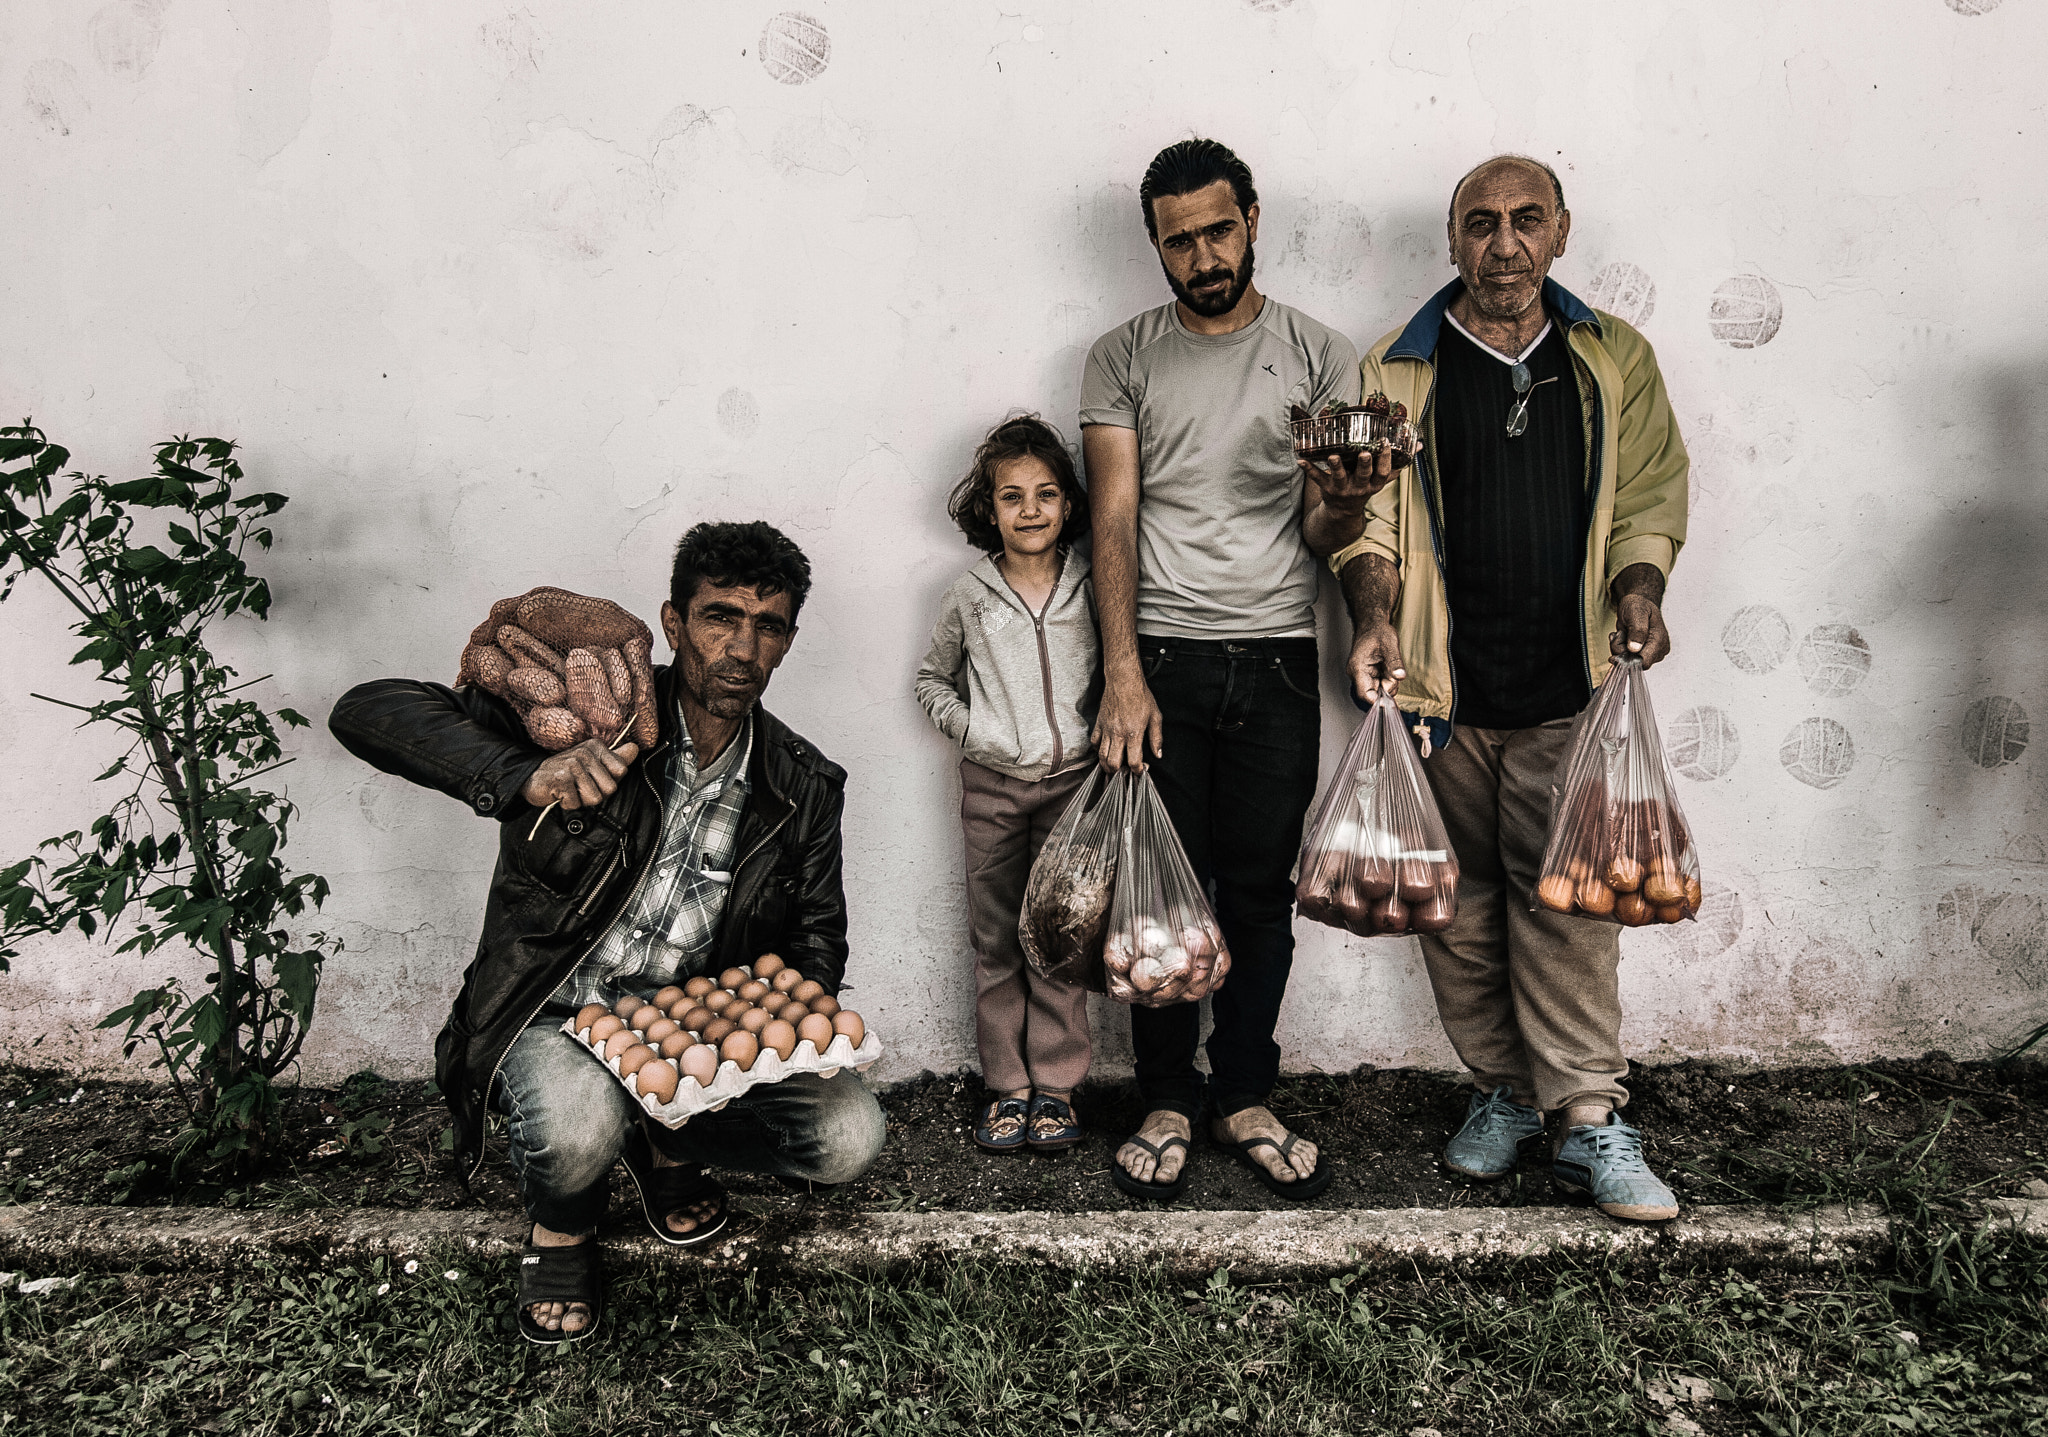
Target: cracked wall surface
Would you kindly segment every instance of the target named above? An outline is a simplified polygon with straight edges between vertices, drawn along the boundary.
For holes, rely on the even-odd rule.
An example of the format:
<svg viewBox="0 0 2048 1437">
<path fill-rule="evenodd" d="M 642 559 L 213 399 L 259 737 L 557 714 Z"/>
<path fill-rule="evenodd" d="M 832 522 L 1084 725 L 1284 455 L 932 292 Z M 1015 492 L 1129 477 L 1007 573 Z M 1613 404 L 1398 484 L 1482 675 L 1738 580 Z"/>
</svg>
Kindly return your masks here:
<svg viewBox="0 0 2048 1437">
<path fill-rule="evenodd" d="M 2048 769 L 2030 727 L 2047 709 L 2040 483 L 2048 458 L 2043 282 L 2025 258 L 2048 215 L 2037 57 L 2048 52 L 2048 7 L 2035 0 L 1882 0 L 1845 6 L 1261 0 L 991 6 L 930 0 L 584 7 L 543 0 L 340 6 L 324 0 L 18 0 L 0 12 L 0 120 L 17 222 L 0 229 L 0 408 L 35 420 L 95 471 L 130 472 L 175 431 L 239 438 L 251 476 L 293 496 L 263 569 L 277 597 L 270 624 L 231 624 L 223 642 L 271 702 L 321 715 L 350 683 L 386 673 L 451 678 L 462 638 L 494 598 L 546 582 L 614 597 L 653 620 L 675 536 L 698 518 L 768 518 L 810 552 L 818 584 L 769 705 L 846 767 L 852 1001 L 890 1043 L 882 1080 L 974 1061 L 954 757 L 909 696 L 939 593 L 970 560 L 942 505 L 983 429 L 1020 406 L 1074 429 L 1082 357 L 1097 334 L 1167 298 L 1134 198 L 1148 157 L 1189 132 L 1221 137 L 1252 163 L 1262 195 L 1261 287 L 1367 345 L 1449 277 L 1441 218 L 1450 181 L 1489 152 L 1529 151 L 1559 168 L 1576 221 L 1560 282 L 1639 325 L 1657 349 L 1694 457 L 1692 530 L 1667 602 L 1677 652 L 1651 682 L 1709 880 L 1701 922 L 1624 935 L 1630 1053 L 1782 1062 L 1999 1047 L 2048 1017 Z M 293 861 L 335 884 L 321 925 L 343 938 L 304 1071 L 418 1074 L 474 941 L 496 834 L 455 804 L 363 769 L 319 730 L 292 739 Z M 0 611 L 0 860 L 90 817 L 104 743 L 29 694 L 86 695 L 59 605 L 26 585 Z M 1305 926 L 1281 1033 L 1291 1069 L 1449 1065 L 1415 946 Z M 0 982 L 0 1053 L 15 1060 L 119 1067 L 97 1019 L 161 970 L 76 939 L 33 947 Z M 1325 763 L 1355 722 L 1338 689 L 1347 628 L 1324 593 Z M 1097 1012 L 1100 1067 L 1128 1069 L 1122 1014 Z"/>
</svg>

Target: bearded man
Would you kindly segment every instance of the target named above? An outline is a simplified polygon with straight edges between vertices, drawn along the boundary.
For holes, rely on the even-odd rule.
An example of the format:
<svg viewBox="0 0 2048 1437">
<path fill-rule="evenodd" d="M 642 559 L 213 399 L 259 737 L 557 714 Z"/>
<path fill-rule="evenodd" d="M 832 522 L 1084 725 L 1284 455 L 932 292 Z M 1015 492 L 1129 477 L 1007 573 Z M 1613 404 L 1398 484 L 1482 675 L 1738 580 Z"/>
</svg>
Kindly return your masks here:
<svg viewBox="0 0 2048 1437">
<path fill-rule="evenodd" d="M 1148 767 L 1197 876 L 1214 890 L 1218 920 L 1235 966 L 1212 1000 L 1208 1082 L 1196 1066 L 1200 1015 L 1195 1003 L 1130 1009 L 1136 1076 L 1147 1116 L 1113 1158 L 1112 1182 L 1131 1195 L 1168 1200 L 1184 1188 L 1189 1139 L 1206 1102 L 1215 1112 L 1212 1135 L 1280 1196 L 1312 1198 L 1331 1181 L 1314 1144 L 1288 1131 L 1264 1105 L 1280 1071 L 1275 1028 L 1293 957 L 1291 870 L 1317 776 L 1320 703 L 1315 621 L 1316 559 L 1349 544 L 1362 531 L 1366 499 L 1393 474 L 1390 454 L 1303 466 L 1293 454 L 1289 414 L 1358 400 L 1356 350 L 1342 335 L 1259 292 L 1252 281 L 1260 208 L 1249 167 L 1221 143 L 1192 138 L 1158 153 L 1139 186 L 1143 217 L 1174 299 L 1102 335 L 1086 360 L 1080 416 L 1095 538 L 1094 564 L 1105 686 L 1095 733 L 1105 767 Z"/>
<path fill-rule="evenodd" d="M 1616 1218 L 1651 1221 L 1676 1216 L 1676 1199 L 1645 1163 L 1641 1132 L 1620 1119 L 1627 1065 L 1620 1046 L 1619 928 L 1538 908 L 1531 900 L 1547 836 L 1551 791 L 1578 715 L 1618 659 L 1653 665 L 1671 651 L 1660 602 L 1686 530 L 1688 460 L 1651 345 L 1618 316 L 1592 310 L 1547 276 L 1572 230 L 1560 180 L 1546 164 L 1500 155 L 1471 170 L 1454 188 L 1447 225 L 1456 278 L 1365 356 L 1362 380 L 1420 415 L 1424 448 L 1400 481 L 1373 498 L 1363 536 L 1332 554 L 1356 627 L 1349 672 L 1360 698 L 1391 691 L 1422 737 L 1426 772 L 1462 868 L 1453 927 L 1420 940 L 1442 1022 L 1474 1085 L 1464 1124 L 1444 1151 L 1450 1168 L 1479 1179 L 1501 1178 L 1518 1166 L 1520 1146 L 1556 1122 L 1551 1172 Z"/>
<path fill-rule="evenodd" d="M 841 842 L 845 773 L 758 704 L 793 640 L 810 581 L 809 561 L 782 532 L 759 522 L 697 524 L 678 543 L 660 623 L 677 661 L 656 671 L 659 740 L 644 754 L 630 741 L 613 751 L 600 736 L 552 756 L 535 746 L 511 705 L 481 689 L 385 678 L 355 687 L 336 704 L 329 727 L 348 750 L 381 770 L 446 793 L 499 827 L 499 850 L 477 952 L 436 1045 L 436 1081 L 453 1113 L 457 1156 L 469 1176 L 481 1165 L 486 1113 L 501 1114 L 532 1237 L 520 1258 L 519 1330 L 536 1344 L 588 1339 L 602 1319 L 602 1282 L 594 1236 L 607 1210 L 612 1171 L 623 1156 L 653 1235 L 674 1247 L 697 1247 L 726 1230 L 727 1194 L 705 1167 L 774 1175 L 797 1187 L 845 1183 L 866 1169 L 884 1142 L 884 1116 L 857 1075 L 800 1073 L 749 1090 L 675 1129 L 651 1122 L 607 1067 L 561 1028 L 581 1006 L 648 992 L 775 953 L 837 995 L 848 959 Z"/>
</svg>

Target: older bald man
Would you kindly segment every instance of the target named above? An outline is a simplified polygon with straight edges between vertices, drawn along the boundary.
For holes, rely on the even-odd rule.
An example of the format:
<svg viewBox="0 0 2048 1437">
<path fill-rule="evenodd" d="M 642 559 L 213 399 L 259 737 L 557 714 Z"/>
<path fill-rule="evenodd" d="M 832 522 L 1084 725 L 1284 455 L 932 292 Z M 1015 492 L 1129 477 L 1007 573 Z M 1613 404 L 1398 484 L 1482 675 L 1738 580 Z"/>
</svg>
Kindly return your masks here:
<svg viewBox="0 0 2048 1437">
<path fill-rule="evenodd" d="M 1331 555 L 1355 620 L 1351 678 L 1361 698 L 1392 690 L 1422 742 L 1428 776 L 1462 866 L 1455 925 L 1420 941 L 1442 1021 L 1477 1090 L 1444 1158 L 1453 1169 L 1484 1180 L 1505 1176 L 1551 1114 L 1558 1129 L 1551 1172 L 1615 1217 L 1655 1221 L 1676 1216 L 1676 1199 L 1644 1162 L 1641 1134 L 1615 1113 L 1625 1102 L 1616 927 L 1537 909 L 1530 900 L 1545 843 L 1551 788 L 1575 719 L 1620 656 L 1654 665 L 1672 647 L 1660 611 L 1667 576 L 1686 534 L 1688 460 L 1653 352 L 1641 335 L 1614 315 L 1594 311 L 1547 276 L 1570 236 L 1571 219 L 1556 172 L 1534 159 L 1498 155 L 1468 173 L 1453 190 L 1447 234 L 1458 276 L 1362 360 L 1364 391 L 1382 390 L 1424 419 L 1424 447 L 1417 463 L 1371 501 L 1362 538 Z"/>
</svg>

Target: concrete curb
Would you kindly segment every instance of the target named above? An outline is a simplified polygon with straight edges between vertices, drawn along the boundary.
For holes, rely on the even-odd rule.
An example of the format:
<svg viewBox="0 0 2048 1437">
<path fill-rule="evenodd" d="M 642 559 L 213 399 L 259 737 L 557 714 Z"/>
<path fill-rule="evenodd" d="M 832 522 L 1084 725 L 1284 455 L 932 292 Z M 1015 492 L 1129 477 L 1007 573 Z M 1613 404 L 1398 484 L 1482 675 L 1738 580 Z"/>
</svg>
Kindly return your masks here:
<svg viewBox="0 0 2048 1437">
<path fill-rule="evenodd" d="M 1624 1224 L 1580 1208 L 1043 1213 L 810 1213 L 791 1220 L 741 1221 L 738 1235 L 709 1253 L 681 1253 L 638 1231 L 606 1238 L 614 1263 L 674 1261 L 713 1271 L 770 1270 L 896 1272 L 926 1264 L 1028 1265 L 1066 1269 L 1158 1266 L 1176 1274 L 1205 1274 L 1222 1265 L 1244 1280 L 1318 1277 L 1346 1271 L 1481 1270 L 1536 1260 L 1613 1258 L 1746 1268 L 1805 1269 L 1872 1264 L 1892 1252 L 1895 1240 L 1889 1219 L 1875 1207 L 1826 1207 L 1799 1212 L 1746 1206 L 1696 1208 L 1659 1227 Z M 0 1208 L 0 1266 L 44 1273 L 110 1269 L 219 1270 L 265 1260 L 318 1265 L 457 1249 L 486 1259 L 510 1256 L 522 1241 L 523 1223 L 497 1212 L 358 1209 L 287 1212 L 196 1208 L 42 1207 Z M 1980 1226 L 2048 1237 L 2048 1199 L 1998 1199 Z"/>
</svg>

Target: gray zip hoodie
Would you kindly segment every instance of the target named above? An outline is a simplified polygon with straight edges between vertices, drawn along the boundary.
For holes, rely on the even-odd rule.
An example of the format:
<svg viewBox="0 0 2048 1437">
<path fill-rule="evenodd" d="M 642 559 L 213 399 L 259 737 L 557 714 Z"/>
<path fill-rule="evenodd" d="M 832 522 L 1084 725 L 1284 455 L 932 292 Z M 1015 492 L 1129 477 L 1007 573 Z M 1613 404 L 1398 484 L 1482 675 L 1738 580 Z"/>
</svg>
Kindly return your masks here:
<svg viewBox="0 0 2048 1437">
<path fill-rule="evenodd" d="M 1101 691 L 1098 636 L 1088 561 L 1070 550 L 1043 612 L 1035 617 L 1002 576 L 993 557 L 984 557 L 945 592 L 930 648 L 918 669 L 914 693 L 936 727 L 961 747 L 966 759 L 1023 781 L 1037 781 L 1094 759 L 1089 737 Z"/>
</svg>

